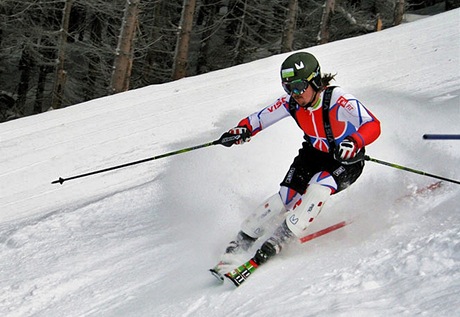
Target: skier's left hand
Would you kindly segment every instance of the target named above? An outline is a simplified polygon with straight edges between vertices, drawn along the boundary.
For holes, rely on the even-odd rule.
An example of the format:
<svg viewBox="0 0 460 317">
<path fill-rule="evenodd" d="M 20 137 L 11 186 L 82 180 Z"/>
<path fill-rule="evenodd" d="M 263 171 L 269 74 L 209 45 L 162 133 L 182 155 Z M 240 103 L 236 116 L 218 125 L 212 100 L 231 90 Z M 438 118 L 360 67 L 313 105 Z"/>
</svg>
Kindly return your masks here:
<svg viewBox="0 0 460 317">
<path fill-rule="evenodd" d="M 342 162 L 345 161 L 352 160 L 357 154 L 360 149 L 357 145 L 356 141 L 351 137 L 346 137 L 342 142 L 338 144 L 335 150 L 334 157 L 337 160 Z"/>
</svg>

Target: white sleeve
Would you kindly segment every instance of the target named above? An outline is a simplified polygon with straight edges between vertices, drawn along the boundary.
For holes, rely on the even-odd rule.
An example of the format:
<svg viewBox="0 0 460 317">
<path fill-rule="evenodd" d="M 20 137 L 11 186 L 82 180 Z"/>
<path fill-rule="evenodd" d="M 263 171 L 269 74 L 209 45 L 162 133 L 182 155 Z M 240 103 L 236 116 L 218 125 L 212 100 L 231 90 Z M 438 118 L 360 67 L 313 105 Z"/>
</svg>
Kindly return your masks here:
<svg viewBox="0 0 460 317">
<path fill-rule="evenodd" d="M 337 120 L 344 122 L 349 122 L 357 129 L 365 123 L 373 120 L 373 117 L 369 113 L 363 104 L 355 97 L 352 94 L 346 93 L 342 88 L 338 87 L 334 89 L 332 98 L 331 107 L 338 106 L 337 115 Z"/>
<path fill-rule="evenodd" d="M 270 105 L 264 108 L 260 111 L 252 114 L 248 116 L 248 120 L 251 126 L 252 132 L 253 135 L 262 130 L 270 126 L 280 120 L 291 115 L 288 110 L 289 96 L 283 96 Z"/>
</svg>

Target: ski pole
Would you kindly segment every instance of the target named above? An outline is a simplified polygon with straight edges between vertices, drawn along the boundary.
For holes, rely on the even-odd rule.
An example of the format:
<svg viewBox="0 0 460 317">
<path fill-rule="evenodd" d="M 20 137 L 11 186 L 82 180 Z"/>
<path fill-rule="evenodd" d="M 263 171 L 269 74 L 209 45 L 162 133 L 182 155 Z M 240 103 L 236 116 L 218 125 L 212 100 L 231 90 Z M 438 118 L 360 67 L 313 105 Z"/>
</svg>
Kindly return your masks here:
<svg viewBox="0 0 460 317">
<path fill-rule="evenodd" d="M 423 137 L 423 139 L 434 140 L 460 140 L 460 134 L 424 134 Z"/>
<path fill-rule="evenodd" d="M 101 173 L 106 172 L 139 164 L 171 156 L 192 151 L 198 149 L 220 144 L 228 147 L 234 144 L 237 140 L 241 138 L 241 135 L 234 135 L 226 132 L 217 140 L 210 142 L 186 148 L 147 158 L 140 160 L 120 165 L 107 168 L 86 173 L 65 178 L 60 177 L 56 180 L 51 182 L 51 184 L 56 184 L 58 183 L 62 185 L 65 181 L 81 178 Z"/>
<path fill-rule="evenodd" d="M 439 176 L 428 173 L 410 168 L 409 167 L 405 167 L 397 164 L 386 162 L 378 159 L 372 158 L 366 155 L 364 156 L 365 160 L 370 161 L 402 170 L 422 175 L 427 176 L 438 179 L 453 183 L 460 184 L 460 181 L 454 180 Z"/>
</svg>

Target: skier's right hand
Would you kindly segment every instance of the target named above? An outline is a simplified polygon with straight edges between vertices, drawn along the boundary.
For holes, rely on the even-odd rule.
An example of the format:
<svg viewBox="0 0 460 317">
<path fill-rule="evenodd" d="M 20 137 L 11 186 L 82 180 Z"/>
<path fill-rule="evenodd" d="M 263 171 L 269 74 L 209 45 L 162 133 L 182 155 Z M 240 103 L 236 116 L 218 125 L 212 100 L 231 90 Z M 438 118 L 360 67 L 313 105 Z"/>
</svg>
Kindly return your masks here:
<svg viewBox="0 0 460 317">
<path fill-rule="evenodd" d="M 232 144 L 236 144 L 238 145 L 242 144 L 251 140 L 251 134 L 248 128 L 244 126 L 238 126 L 236 127 L 231 129 L 227 132 L 233 135 L 237 135 L 241 136 Z"/>
<path fill-rule="evenodd" d="M 236 127 L 231 129 L 227 132 L 223 134 L 220 140 L 221 144 L 227 147 L 231 147 L 234 144 L 242 144 L 245 142 L 249 142 L 251 138 L 251 134 L 248 128 L 244 126 L 238 126 Z"/>
</svg>

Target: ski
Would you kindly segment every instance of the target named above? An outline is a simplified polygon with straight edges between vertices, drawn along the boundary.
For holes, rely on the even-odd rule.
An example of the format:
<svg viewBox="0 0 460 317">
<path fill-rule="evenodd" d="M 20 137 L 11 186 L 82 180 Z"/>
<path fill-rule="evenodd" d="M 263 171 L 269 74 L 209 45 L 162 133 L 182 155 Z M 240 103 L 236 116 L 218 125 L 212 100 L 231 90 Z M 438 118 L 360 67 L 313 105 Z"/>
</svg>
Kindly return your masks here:
<svg viewBox="0 0 460 317">
<path fill-rule="evenodd" d="M 253 274 L 259 266 L 252 257 L 250 260 L 244 263 L 233 270 L 223 275 L 217 271 L 213 269 L 210 270 L 213 275 L 217 278 L 222 281 L 224 277 L 231 281 L 236 287 L 238 287 L 247 280 L 249 276 Z M 299 239 L 301 243 L 304 243 L 339 229 L 351 223 L 351 221 L 342 221 L 333 225 L 323 229 L 307 235 Z"/>
<path fill-rule="evenodd" d="M 217 265 L 210 269 L 209 270 L 214 277 L 222 283 L 224 283 L 225 279 L 225 274 L 223 274 L 227 272 L 236 264 L 233 262 L 229 262 L 223 261 L 221 260 Z"/>
<path fill-rule="evenodd" d="M 304 243 L 311 240 L 324 235 L 331 232 L 344 227 L 345 226 L 352 223 L 352 221 L 343 221 L 338 223 L 318 231 L 307 235 L 299 239 L 301 243 Z"/>
<path fill-rule="evenodd" d="M 224 282 L 224 275 L 223 275 L 215 269 L 214 268 L 209 270 L 213 276 L 219 280 L 219 281 Z"/>
<path fill-rule="evenodd" d="M 254 273 L 254 271 L 258 268 L 258 264 L 255 262 L 253 258 L 250 259 L 250 260 L 241 265 L 235 269 L 225 274 L 225 277 L 231 281 L 236 287 L 240 286 L 250 275 Z"/>
</svg>

